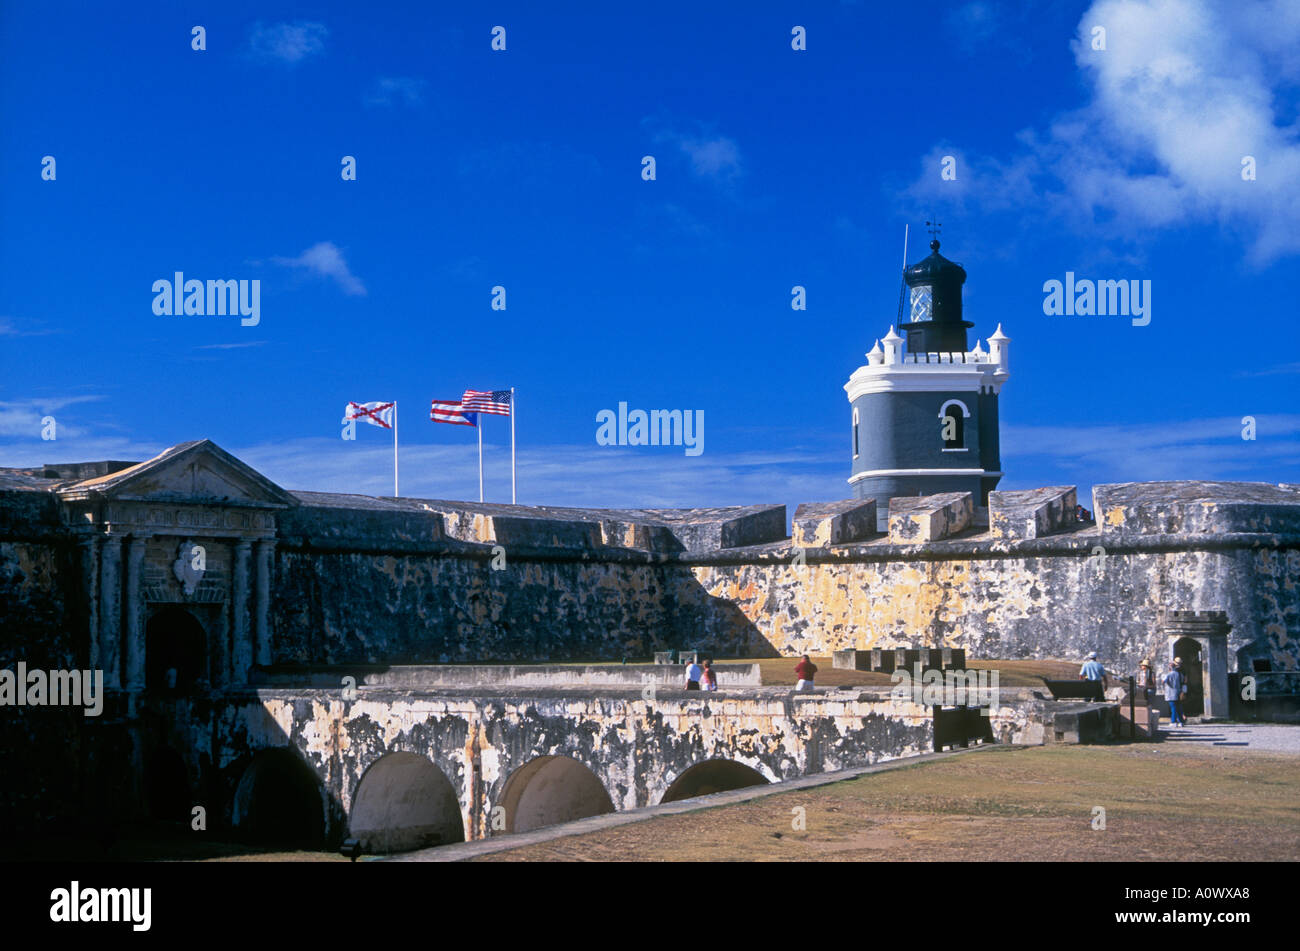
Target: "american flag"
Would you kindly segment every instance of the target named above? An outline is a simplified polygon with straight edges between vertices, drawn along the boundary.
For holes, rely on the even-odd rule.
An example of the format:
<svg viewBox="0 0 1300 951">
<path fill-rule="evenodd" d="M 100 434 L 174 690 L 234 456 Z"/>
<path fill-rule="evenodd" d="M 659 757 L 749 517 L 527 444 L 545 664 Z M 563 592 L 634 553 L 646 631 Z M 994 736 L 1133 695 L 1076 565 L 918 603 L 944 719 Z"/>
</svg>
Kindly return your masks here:
<svg viewBox="0 0 1300 951">
<path fill-rule="evenodd" d="M 344 423 L 355 420 L 360 420 L 383 428 L 392 429 L 395 406 L 395 402 L 378 402 L 358 403 L 349 401 L 345 408 Z"/>
<path fill-rule="evenodd" d="M 464 410 L 507 416 L 511 414 L 511 390 L 481 391 L 467 389 L 462 397 L 461 404 Z"/>
<path fill-rule="evenodd" d="M 465 412 L 460 401 L 442 401 L 434 400 L 431 404 L 430 419 L 435 422 L 472 426 L 477 426 L 477 413 Z"/>
</svg>

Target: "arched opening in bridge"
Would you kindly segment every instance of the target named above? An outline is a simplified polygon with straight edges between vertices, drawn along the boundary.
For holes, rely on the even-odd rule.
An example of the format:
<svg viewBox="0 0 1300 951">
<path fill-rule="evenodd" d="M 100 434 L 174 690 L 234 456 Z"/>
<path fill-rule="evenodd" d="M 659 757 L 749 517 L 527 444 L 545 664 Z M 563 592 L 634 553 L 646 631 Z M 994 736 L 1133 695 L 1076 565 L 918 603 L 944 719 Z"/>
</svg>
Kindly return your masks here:
<svg viewBox="0 0 1300 951">
<path fill-rule="evenodd" d="M 354 796 L 349 826 L 351 837 L 360 840 L 365 851 L 375 853 L 403 851 L 464 841 L 463 819 L 455 789 L 445 774 L 426 757 L 408 752 L 396 752 L 385 755 L 372 764 L 361 777 Z"/>
<path fill-rule="evenodd" d="M 147 815 L 154 820 L 168 822 L 189 822 L 192 806 L 186 767 L 179 753 L 169 747 L 160 747 L 147 758 L 145 773 Z"/>
<path fill-rule="evenodd" d="M 313 770 L 294 750 L 274 749 L 259 752 L 245 771 L 236 790 L 232 812 L 232 825 L 240 838 L 256 844 L 301 849 L 323 849 L 325 839 L 325 799 L 320 782 Z"/>
<path fill-rule="evenodd" d="M 184 691 L 192 688 L 195 682 L 207 674 L 206 653 L 206 639 L 202 625 L 193 614 L 178 606 L 168 606 L 160 609 L 150 617 L 146 627 L 146 688 L 152 691 Z"/>
<path fill-rule="evenodd" d="M 503 806 L 506 832 L 521 832 L 615 811 L 612 800 L 599 779 L 588 767 L 566 756 L 544 756 L 533 760 L 513 772 L 505 783 L 497 805 Z"/>
<path fill-rule="evenodd" d="M 1181 659 L 1181 670 L 1186 679 L 1187 695 L 1184 699 L 1183 712 L 1185 716 L 1201 716 L 1204 711 L 1204 690 L 1200 642 L 1191 637 L 1182 637 L 1175 642 L 1172 649 L 1173 656 Z"/>
<path fill-rule="evenodd" d="M 659 802 L 667 803 L 723 791 L 745 788 L 769 783 L 762 774 L 750 767 L 725 759 L 713 759 L 694 765 L 683 772 L 666 790 Z"/>
</svg>

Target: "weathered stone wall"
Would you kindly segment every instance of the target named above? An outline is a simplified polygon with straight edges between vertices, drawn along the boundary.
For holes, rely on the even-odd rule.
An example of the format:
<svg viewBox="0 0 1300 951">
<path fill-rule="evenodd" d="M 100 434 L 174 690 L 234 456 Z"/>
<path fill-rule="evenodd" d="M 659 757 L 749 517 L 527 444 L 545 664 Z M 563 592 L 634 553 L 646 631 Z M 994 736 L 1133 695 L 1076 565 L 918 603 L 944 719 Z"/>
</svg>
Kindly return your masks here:
<svg viewBox="0 0 1300 951">
<path fill-rule="evenodd" d="M 647 655 L 663 647 L 673 625 L 661 569 L 633 556 L 619 560 L 569 559 L 533 560 L 508 550 L 504 569 L 491 568 L 491 549 L 481 546 L 478 552 L 386 555 L 280 549 L 277 560 L 273 614 L 276 628 L 274 660 L 281 663 L 438 663 L 480 661 L 542 661 L 607 659 Z"/>
<path fill-rule="evenodd" d="M 651 700 L 614 691 L 498 693 L 487 697 L 432 695 L 407 691 L 367 690 L 354 699 L 341 699 L 339 691 L 261 691 L 261 696 L 216 707 L 184 701 L 161 708 L 155 722 L 171 725 L 144 745 L 184 750 L 190 787 L 228 827 L 243 777 L 259 751 L 285 747 L 300 757 L 320 780 L 323 808 L 330 821 L 329 838 L 340 839 L 365 772 L 388 753 L 409 752 L 426 758 L 441 771 L 455 789 L 467 840 L 492 832 L 492 809 L 501 803 L 510 774 L 540 757 L 567 756 L 591 770 L 619 810 L 658 803 L 672 782 L 691 767 L 716 758 L 741 763 L 773 781 L 929 752 L 933 747 L 933 721 L 928 708 L 908 702 L 846 694 L 797 697 L 773 690 L 728 697 L 664 696 Z"/>
<path fill-rule="evenodd" d="M 1160 610 L 1226 610 L 1232 625 L 1230 651 L 1262 637 L 1277 670 L 1300 668 L 1300 645 L 1295 636 L 1300 613 L 1300 547 L 1196 546 L 1194 540 L 1146 540 L 1128 545 L 1109 543 L 1104 555 L 1091 553 L 1101 543 L 1094 537 L 1073 544 L 1057 539 L 995 545 L 956 542 L 928 547 L 881 546 L 880 551 L 806 555 L 807 565 L 793 565 L 787 555 L 760 556 L 762 561 L 713 558 L 693 566 L 691 582 L 713 597 L 736 605 L 745 621 L 783 655 L 828 654 L 838 649 L 907 646 L 963 647 L 972 658 L 1075 658 L 1095 649 L 1118 674 L 1133 673 L 1144 656 L 1164 657 L 1164 639 L 1156 629 Z"/>
</svg>

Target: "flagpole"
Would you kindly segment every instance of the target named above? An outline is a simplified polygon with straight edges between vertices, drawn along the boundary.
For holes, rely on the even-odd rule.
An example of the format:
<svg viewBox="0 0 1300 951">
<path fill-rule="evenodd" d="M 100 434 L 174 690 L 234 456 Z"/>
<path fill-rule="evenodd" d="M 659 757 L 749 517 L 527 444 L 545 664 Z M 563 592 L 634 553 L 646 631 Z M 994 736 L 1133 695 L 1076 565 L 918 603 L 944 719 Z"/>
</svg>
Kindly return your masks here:
<svg viewBox="0 0 1300 951">
<path fill-rule="evenodd" d="M 482 414 L 480 413 L 476 422 L 476 428 L 478 432 L 479 473 L 479 482 L 480 502 L 484 502 L 483 475 L 482 448 L 482 430 L 481 426 L 482 420 Z"/>
<path fill-rule="evenodd" d="M 510 415 L 511 423 L 511 455 L 512 477 L 512 504 L 516 504 L 516 475 L 515 452 L 515 417 L 516 405 L 515 388 L 512 386 L 510 403 L 511 411 Z"/>
<path fill-rule="evenodd" d="M 393 418 L 394 446 L 394 497 L 399 496 L 398 485 L 398 435 L 397 426 L 398 422 L 397 415 L 397 405 L 395 400 L 393 406 L 394 411 Z"/>
</svg>

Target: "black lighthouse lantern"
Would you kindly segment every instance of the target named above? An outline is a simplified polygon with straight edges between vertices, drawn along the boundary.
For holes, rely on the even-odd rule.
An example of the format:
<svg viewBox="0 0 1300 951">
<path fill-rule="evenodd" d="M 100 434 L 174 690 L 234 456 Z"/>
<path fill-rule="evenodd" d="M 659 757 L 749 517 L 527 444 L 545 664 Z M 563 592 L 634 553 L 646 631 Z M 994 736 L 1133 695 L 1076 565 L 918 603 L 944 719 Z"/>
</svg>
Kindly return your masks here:
<svg viewBox="0 0 1300 951">
<path fill-rule="evenodd" d="M 964 268 L 939 254 L 940 243 L 936 238 L 930 242 L 931 254 L 919 262 L 905 269 L 903 275 L 907 290 L 904 319 L 900 329 L 905 334 L 908 353 L 946 352 L 959 353 L 967 350 L 967 330 L 974 325 L 962 319 L 962 288 L 967 276 Z"/>
</svg>

